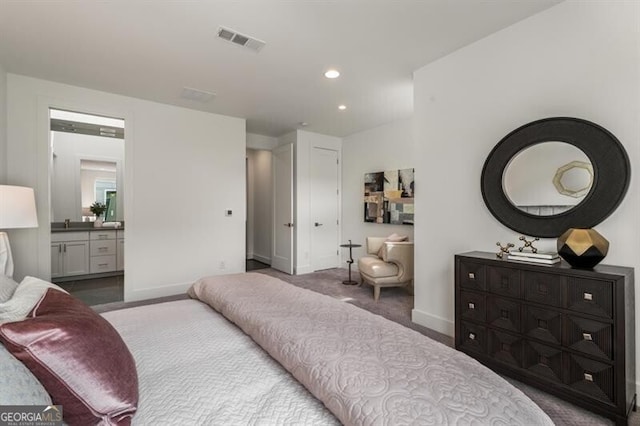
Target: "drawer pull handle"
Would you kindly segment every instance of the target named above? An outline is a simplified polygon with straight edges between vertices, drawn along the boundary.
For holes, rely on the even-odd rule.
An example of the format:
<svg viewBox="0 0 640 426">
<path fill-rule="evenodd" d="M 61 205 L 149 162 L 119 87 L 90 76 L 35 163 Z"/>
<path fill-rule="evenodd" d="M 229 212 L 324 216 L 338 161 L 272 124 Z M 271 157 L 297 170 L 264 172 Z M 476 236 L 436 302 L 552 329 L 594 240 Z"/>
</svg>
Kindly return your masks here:
<svg viewBox="0 0 640 426">
<path fill-rule="evenodd" d="M 586 373 L 584 373 L 584 379 L 587 381 L 593 382 L 593 378 L 592 374 Z"/>
<path fill-rule="evenodd" d="M 475 304 L 471 302 L 469 303 L 468 304 L 469 309 L 475 309 Z"/>
<path fill-rule="evenodd" d="M 108 250 L 108 247 L 99 247 L 99 250 L 102 251 Z"/>
<path fill-rule="evenodd" d="M 592 335 L 593 334 L 587 333 L 583 333 L 583 336 L 584 340 L 588 341 L 592 341 L 593 340 Z"/>
<path fill-rule="evenodd" d="M 470 280 L 475 280 L 475 273 L 471 272 L 467 274 L 469 275 L 468 276 Z"/>
<path fill-rule="evenodd" d="M 583 296 L 584 300 L 591 301 L 593 300 L 593 296 L 592 293 L 585 292 Z"/>
<path fill-rule="evenodd" d="M 469 339 L 474 340 L 475 340 L 476 336 L 474 333 L 469 333 Z"/>
<path fill-rule="evenodd" d="M 102 264 L 98 264 L 98 266 L 103 267 L 109 266 L 108 265 L 108 263 L 100 263 Z"/>
</svg>

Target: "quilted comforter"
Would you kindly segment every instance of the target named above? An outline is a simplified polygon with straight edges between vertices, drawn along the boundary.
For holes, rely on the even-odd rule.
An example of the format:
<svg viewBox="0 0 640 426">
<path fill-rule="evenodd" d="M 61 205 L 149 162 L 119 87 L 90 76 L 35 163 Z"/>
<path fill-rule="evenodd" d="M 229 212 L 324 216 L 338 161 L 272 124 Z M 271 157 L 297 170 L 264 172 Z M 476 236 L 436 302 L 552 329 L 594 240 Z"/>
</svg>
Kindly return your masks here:
<svg viewBox="0 0 640 426">
<path fill-rule="evenodd" d="M 174 425 L 178 426 L 203 425 L 291 425 L 298 424 L 323 426 L 340 424 L 336 418 L 296 380 L 237 327 L 206 305 L 196 300 L 182 300 L 109 312 L 102 314 L 118 330 L 134 357 L 138 372 L 140 401 L 131 425 Z"/>
<path fill-rule="evenodd" d="M 196 282 L 189 290 L 190 296 L 205 302 L 238 326 L 283 366 L 336 416 L 345 425 L 386 425 L 409 424 L 434 425 L 554 425 L 549 417 L 524 394 L 492 371 L 466 355 L 407 328 L 354 306 L 320 294 L 293 286 L 263 274 L 249 273 L 205 278 Z"/>
</svg>

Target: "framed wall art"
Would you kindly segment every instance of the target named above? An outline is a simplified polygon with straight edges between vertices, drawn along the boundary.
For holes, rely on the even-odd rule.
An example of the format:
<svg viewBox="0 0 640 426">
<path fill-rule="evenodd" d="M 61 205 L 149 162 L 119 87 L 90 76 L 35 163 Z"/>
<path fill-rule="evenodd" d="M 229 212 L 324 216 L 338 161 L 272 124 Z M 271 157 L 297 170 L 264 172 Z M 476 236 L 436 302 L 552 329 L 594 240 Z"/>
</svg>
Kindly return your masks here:
<svg viewBox="0 0 640 426">
<path fill-rule="evenodd" d="M 364 180 L 364 222 L 414 225 L 414 197 L 415 193 L 414 176 L 414 168 L 379 172 L 365 173 Z"/>
</svg>

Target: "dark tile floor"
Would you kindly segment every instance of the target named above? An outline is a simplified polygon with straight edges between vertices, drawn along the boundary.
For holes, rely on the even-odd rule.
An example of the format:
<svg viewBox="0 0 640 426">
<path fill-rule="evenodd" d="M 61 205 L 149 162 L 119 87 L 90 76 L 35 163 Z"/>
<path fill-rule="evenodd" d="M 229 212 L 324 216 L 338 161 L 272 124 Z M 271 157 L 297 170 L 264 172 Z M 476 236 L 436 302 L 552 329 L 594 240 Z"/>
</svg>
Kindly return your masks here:
<svg viewBox="0 0 640 426">
<path fill-rule="evenodd" d="M 69 281 L 57 284 L 74 296 L 81 300 L 88 305 L 97 305 L 107 303 L 122 301 L 124 300 L 124 275 L 112 277 Z"/>
<path fill-rule="evenodd" d="M 124 300 L 124 276 L 118 276 L 114 277 L 79 280 L 66 282 L 57 284 L 74 296 L 78 298 L 88 305 L 99 305 L 107 303 L 120 302 Z M 246 271 L 251 271 L 269 268 L 269 265 L 251 259 L 246 261 Z"/>
</svg>

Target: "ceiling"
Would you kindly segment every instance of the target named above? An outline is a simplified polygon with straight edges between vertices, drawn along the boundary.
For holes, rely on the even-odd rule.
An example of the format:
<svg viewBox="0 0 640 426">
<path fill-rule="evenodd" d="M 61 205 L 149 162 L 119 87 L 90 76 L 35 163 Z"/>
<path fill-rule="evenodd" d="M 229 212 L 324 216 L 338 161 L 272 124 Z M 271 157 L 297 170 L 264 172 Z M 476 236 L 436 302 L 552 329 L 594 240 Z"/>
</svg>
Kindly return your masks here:
<svg viewBox="0 0 640 426">
<path fill-rule="evenodd" d="M 413 110 L 412 71 L 451 52 L 556 4 L 559 0 L 188 0 L 181 1 L 145 0 L 79 1 L 75 0 L 0 0 L 0 64 L 8 72 L 204 111 L 245 118 L 248 132 L 276 137 L 307 124 L 306 130 L 341 137 L 409 116 Z M 259 53 L 220 39 L 216 34 L 220 25 L 267 42 Z M 212 100 L 204 103 L 180 97 L 185 86 L 217 94 Z M 339 79 L 327 80 L 322 74 L 332 66 L 341 72 Z M 347 110 L 337 110 L 340 104 L 347 105 Z"/>
</svg>

